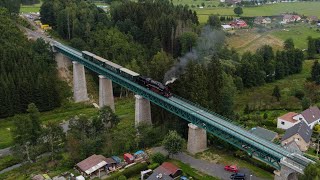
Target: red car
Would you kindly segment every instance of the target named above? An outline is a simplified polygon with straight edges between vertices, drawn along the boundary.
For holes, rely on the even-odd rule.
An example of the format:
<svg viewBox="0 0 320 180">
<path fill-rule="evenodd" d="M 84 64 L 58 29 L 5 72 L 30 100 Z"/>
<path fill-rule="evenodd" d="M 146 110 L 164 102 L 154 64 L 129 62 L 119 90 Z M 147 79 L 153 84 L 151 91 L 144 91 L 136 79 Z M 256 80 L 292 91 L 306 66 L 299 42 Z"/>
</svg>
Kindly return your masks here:
<svg viewBox="0 0 320 180">
<path fill-rule="evenodd" d="M 233 165 L 228 165 L 224 167 L 224 170 L 237 173 L 238 171 L 238 170 L 237 166 Z"/>
</svg>

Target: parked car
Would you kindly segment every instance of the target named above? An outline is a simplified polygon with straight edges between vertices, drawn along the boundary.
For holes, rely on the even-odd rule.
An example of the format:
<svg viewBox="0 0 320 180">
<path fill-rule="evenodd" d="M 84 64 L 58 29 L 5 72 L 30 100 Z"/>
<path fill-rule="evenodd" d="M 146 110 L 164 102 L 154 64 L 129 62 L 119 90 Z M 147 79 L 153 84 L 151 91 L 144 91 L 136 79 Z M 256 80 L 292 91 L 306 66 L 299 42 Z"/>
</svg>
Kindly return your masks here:
<svg viewBox="0 0 320 180">
<path fill-rule="evenodd" d="M 190 180 L 185 176 L 181 176 L 180 179 L 181 180 Z"/>
<path fill-rule="evenodd" d="M 230 179 L 235 180 L 245 180 L 245 174 L 241 173 L 235 173 L 231 175 L 230 178 Z"/>
<path fill-rule="evenodd" d="M 238 169 L 236 165 L 228 165 L 224 167 L 224 170 L 232 172 L 238 173 Z"/>
</svg>

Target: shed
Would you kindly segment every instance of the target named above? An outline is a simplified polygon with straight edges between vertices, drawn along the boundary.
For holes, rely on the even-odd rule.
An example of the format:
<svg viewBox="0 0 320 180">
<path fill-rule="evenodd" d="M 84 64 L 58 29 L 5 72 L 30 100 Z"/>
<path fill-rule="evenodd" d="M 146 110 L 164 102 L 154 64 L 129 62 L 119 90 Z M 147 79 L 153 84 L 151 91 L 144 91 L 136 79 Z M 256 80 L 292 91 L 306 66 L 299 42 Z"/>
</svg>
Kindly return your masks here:
<svg viewBox="0 0 320 180">
<path fill-rule="evenodd" d="M 111 158 L 118 164 L 120 164 L 122 160 L 117 156 L 112 156 Z"/>
<path fill-rule="evenodd" d="M 278 135 L 277 133 L 266 129 L 261 127 L 255 127 L 253 128 L 249 131 L 249 132 L 257 136 L 267 140 L 269 141 L 273 141 Z"/>
<path fill-rule="evenodd" d="M 125 153 L 124 156 L 124 160 L 129 164 L 133 163 L 134 161 L 134 157 L 129 153 Z"/>
<path fill-rule="evenodd" d="M 76 165 L 77 169 L 79 169 L 79 170 L 82 175 L 89 176 L 94 176 L 96 175 L 100 177 L 100 174 L 104 169 L 107 164 L 107 158 L 101 155 L 95 155 L 95 154 L 82 161 L 77 164 Z"/>
</svg>

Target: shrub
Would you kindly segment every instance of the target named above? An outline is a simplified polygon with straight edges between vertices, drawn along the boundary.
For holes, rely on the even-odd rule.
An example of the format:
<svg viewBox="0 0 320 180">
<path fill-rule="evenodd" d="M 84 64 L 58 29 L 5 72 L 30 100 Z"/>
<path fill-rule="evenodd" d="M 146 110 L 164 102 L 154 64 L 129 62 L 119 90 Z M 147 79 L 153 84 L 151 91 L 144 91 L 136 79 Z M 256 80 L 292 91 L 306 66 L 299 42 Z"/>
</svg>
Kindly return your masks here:
<svg viewBox="0 0 320 180">
<path fill-rule="evenodd" d="M 302 100 L 304 98 L 305 94 L 303 90 L 299 89 L 300 90 L 296 90 L 294 96 L 299 99 Z"/>
<path fill-rule="evenodd" d="M 158 153 L 153 154 L 151 157 L 152 163 L 156 163 L 161 164 L 166 160 L 166 157 L 162 154 L 158 152 Z"/>
<path fill-rule="evenodd" d="M 141 171 L 146 170 L 148 165 L 147 164 L 146 162 L 138 164 L 137 164 L 130 167 L 121 172 L 117 172 L 112 174 L 111 176 L 106 179 L 111 180 L 118 180 L 121 176 L 125 176 L 127 178 L 131 177 L 135 175 L 140 174 Z"/>
<path fill-rule="evenodd" d="M 159 165 L 158 163 L 152 163 L 154 164 L 150 164 L 148 167 L 148 169 L 152 169 L 152 170 L 156 169 Z"/>
<path fill-rule="evenodd" d="M 117 179 L 120 180 L 127 180 L 126 176 L 122 175 Z"/>
</svg>

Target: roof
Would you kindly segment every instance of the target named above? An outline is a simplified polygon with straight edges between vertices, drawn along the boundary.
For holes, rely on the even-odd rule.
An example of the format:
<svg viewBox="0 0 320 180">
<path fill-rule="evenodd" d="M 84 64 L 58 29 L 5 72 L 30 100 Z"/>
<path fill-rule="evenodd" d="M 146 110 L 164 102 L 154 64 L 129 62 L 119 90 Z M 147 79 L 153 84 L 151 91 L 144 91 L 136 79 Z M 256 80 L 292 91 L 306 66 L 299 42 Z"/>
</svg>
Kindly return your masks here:
<svg viewBox="0 0 320 180">
<path fill-rule="evenodd" d="M 320 119 L 320 111 L 318 107 L 316 106 L 312 106 L 314 107 L 311 107 L 302 112 L 301 113 L 301 114 L 308 123 L 309 124 L 314 123 L 312 122 L 316 121 Z"/>
<path fill-rule="evenodd" d="M 160 166 L 164 168 L 169 172 L 170 172 L 170 175 L 174 175 L 179 171 L 181 171 L 181 169 L 180 169 L 176 166 L 174 164 L 167 162 L 165 162 Z"/>
<path fill-rule="evenodd" d="M 130 160 L 134 160 L 134 158 L 130 153 L 126 153 L 125 152 L 124 157 L 128 157 Z"/>
<path fill-rule="evenodd" d="M 264 128 L 259 127 L 255 127 L 251 129 L 250 132 L 251 133 L 259 137 L 260 137 L 269 141 L 273 141 L 277 136 L 278 134 L 275 132 L 268 130 Z"/>
<path fill-rule="evenodd" d="M 117 162 L 112 158 L 106 158 L 106 160 L 104 160 L 108 163 L 106 164 L 116 164 Z"/>
<path fill-rule="evenodd" d="M 296 142 L 297 141 L 292 141 L 287 144 L 283 146 L 285 147 L 284 148 L 290 152 L 293 153 L 302 154 L 302 153 L 299 147 Z"/>
<path fill-rule="evenodd" d="M 121 159 L 117 156 L 113 156 L 111 157 L 116 163 L 120 163 L 121 161 Z"/>
<path fill-rule="evenodd" d="M 225 29 L 231 29 L 232 27 L 233 26 L 227 25 L 220 25 Z"/>
<path fill-rule="evenodd" d="M 283 141 L 291 137 L 296 134 L 299 134 L 304 140 L 307 144 L 309 142 L 312 134 L 312 129 L 303 121 L 299 122 L 301 123 L 296 124 L 290 128 L 286 130 L 286 131 L 281 141 Z"/>
<path fill-rule="evenodd" d="M 283 115 L 278 118 L 289 122 L 290 122 L 294 123 L 298 121 L 292 118 L 297 115 L 299 114 L 294 112 L 290 112 L 288 113 Z"/>
<path fill-rule="evenodd" d="M 99 169 L 107 164 L 107 158 L 101 155 L 95 155 L 95 154 L 80 162 L 76 165 L 79 169 L 89 175 L 90 174 L 98 169 Z"/>
<path fill-rule="evenodd" d="M 135 153 L 133 154 L 135 155 L 144 154 L 144 151 L 140 150 Z"/>
<path fill-rule="evenodd" d="M 294 123 L 298 121 L 292 118 L 297 115 L 298 115 L 298 113 L 292 112 L 288 112 L 288 113 L 279 117 L 278 118 L 278 119 L 282 119 L 282 120 Z"/>
</svg>

